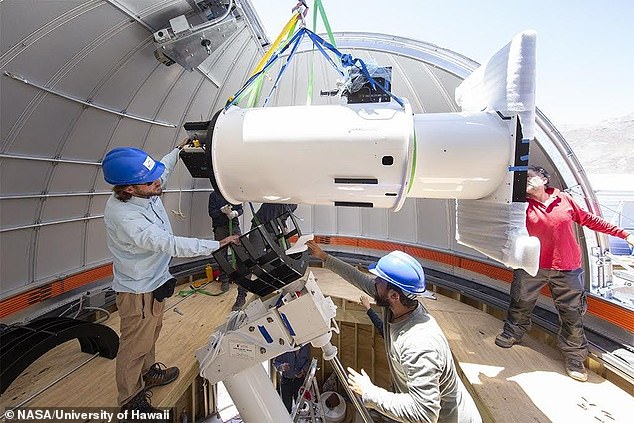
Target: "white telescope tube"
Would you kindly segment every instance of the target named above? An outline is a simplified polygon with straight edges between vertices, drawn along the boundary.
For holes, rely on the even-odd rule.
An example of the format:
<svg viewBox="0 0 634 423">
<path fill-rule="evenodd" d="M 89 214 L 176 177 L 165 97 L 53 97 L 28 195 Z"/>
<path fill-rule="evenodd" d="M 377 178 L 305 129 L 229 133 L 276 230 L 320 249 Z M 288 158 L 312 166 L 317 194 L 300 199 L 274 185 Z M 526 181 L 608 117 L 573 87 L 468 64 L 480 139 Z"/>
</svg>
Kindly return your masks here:
<svg viewBox="0 0 634 423">
<path fill-rule="evenodd" d="M 494 112 L 448 113 L 414 115 L 408 103 L 403 108 L 392 102 L 341 105 L 307 106 L 243 109 L 233 107 L 218 116 L 212 135 L 212 166 L 216 182 L 224 197 L 233 204 L 244 201 L 359 206 L 400 209 L 406 197 L 480 199 L 495 191 L 506 178 L 513 159 L 515 119 L 505 119 Z"/>
<path fill-rule="evenodd" d="M 213 130 L 212 153 L 212 167 L 220 190 L 228 201 L 235 203 L 243 201 L 294 203 L 330 205 L 340 202 L 364 203 L 383 208 L 393 208 L 402 195 L 413 144 L 413 116 L 409 107 L 405 111 L 397 105 L 386 103 L 345 106 L 301 106 L 249 109 L 232 108 L 220 115 Z"/>
<path fill-rule="evenodd" d="M 474 113 L 440 113 L 418 114 L 414 116 L 416 139 L 416 161 L 412 187 L 406 196 L 415 198 L 464 199 L 479 199 L 487 196 L 497 189 L 509 174 L 508 168 L 512 163 L 515 139 L 511 137 L 509 125 L 495 113 L 478 112 Z"/>
<path fill-rule="evenodd" d="M 226 376 L 223 382 L 227 390 L 240 414 L 241 418 L 248 423 L 292 423 L 290 416 L 277 392 L 273 388 L 270 380 L 262 365 L 258 364 L 247 368 L 236 374 Z"/>
</svg>

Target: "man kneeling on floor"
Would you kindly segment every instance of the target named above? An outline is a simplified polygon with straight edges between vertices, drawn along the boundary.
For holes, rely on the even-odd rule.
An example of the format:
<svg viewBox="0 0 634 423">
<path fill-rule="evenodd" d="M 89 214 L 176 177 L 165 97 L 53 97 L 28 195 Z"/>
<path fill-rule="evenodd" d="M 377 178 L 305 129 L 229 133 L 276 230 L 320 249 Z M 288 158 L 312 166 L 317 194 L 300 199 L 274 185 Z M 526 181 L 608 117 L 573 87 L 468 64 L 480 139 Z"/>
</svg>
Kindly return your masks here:
<svg viewBox="0 0 634 423">
<path fill-rule="evenodd" d="M 135 410 L 145 413 L 155 413 L 161 411 L 152 407 L 149 401 L 151 394 L 150 388 L 167 384 L 177 379 L 180 370 L 176 367 L 168 367 L 155 361 L 155 344 L 161 331 L 165 300 L 173 294 L 176 281 L 169 272 L 170 257 L 186 257 L 207 256 L 220 247 L 230 242 L 238 242 L 238 236 L 230 236 L 218 242 L 209 240 L 174 236 L 169 219 L 160 197 L 163 188 L 178 159 L 178 150 L 187 143 L 187 139 L 159 161 L 155 161 L 143 150 L 130 147 L 122 147 L 111 150 L 103 160 L 102 167 L 105 180 L 114 186 L 112 195 L 107 201 L 104 216 L 108 247 L 113 256 L 113 289 L 117 293 L 116 302 L 120 317 L 120 339 L 116 365 L 116 380 L 118 392 L 118 402 L 123 412 Z"/>
</svg>

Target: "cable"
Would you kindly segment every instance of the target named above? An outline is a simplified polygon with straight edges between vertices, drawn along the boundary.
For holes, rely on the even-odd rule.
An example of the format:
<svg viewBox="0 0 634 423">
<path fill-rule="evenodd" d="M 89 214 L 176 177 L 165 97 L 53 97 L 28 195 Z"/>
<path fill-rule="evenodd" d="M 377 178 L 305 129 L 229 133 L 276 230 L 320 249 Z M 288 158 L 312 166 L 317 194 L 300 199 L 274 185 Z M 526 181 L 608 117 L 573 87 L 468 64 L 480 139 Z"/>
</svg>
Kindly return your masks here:
<svg viewBox="0 0 634 423">
<path fill-rule="evenodd" d="M 190 29 L 192 29 L 198 31 L 215 25 L 223 20 L 230 14 L 231 10 L 233 7 L 233 0 L 230 0 L 225 13 L 221 16 L 215 19 L 208 22 L 206 22 L 196 27 Z"/>
<path fill-rule="evenodd" d="M 74 308 L 75 306 L 79 304 L 79 302 L 74 302 L 76 303 L 71 304 L 67 309 L 58 315 L 58 317 L 62 317 L 68 312 Z"/>
<path fill-rule="evenodd" d="M 77 311 L 73 317 L 73 319 L 76 319 L 79 314 L 82 310 L 83 302 L 83 294 L 80 298 L 79 302 L 79 306 Z"/>
<path fill-rule="evenodd" d="M 219 353 L 222 340 L 227 331 L 232 331 L 238 328 L 246 318 L 246 314 L 243 310 L 231 312 L 226 324 L 223 328 L 213 333 L 208 340 L 208 345 L 210 348 L 200 362 L 200 376 L 204 378 L 204 374 L 203 373 L 207 366 L 206 363 L 213 362 Z"/>
<path fill-rule="evenodd" d="M 105 313 L 107 315 L 102 318 L 93 323 L 100 324 L 106 321 L 110 318 L 111 314 L 109 311 L 103 308 L 99 307 L 87 306 L 89 307 L 84 307 L 84 310 L 90 310 L 101 311 Z"/>
<path fill-rule="evenodd" d="M 178 169 L 177 183 L 179 188 L 178 210 L 178 211 L 171 209 L 170 210 L 171 212 L 182 219 L 184 219 L 187 217 L 182 212 L 181 208 L 182 192 L 181 178 L 182 170 L 182 166 L 179 166 Z"/>
</svg>

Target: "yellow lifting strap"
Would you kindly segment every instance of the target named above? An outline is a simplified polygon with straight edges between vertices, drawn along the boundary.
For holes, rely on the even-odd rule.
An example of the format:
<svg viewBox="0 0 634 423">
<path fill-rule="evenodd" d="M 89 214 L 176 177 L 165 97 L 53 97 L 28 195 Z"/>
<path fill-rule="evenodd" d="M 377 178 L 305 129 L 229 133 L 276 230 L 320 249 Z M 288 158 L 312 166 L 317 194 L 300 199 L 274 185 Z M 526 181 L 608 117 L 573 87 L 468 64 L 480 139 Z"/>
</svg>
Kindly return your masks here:
<svg viewBox="0 0 634 423">
<path fill-rule="evenodd" d="M 277 37 L 268 50 L 260 60 L 252 72 L 250 77 L 261 71 L 270 58 L 277 50 L 282 42 L 287 40 L 294 32 L 297 24 L 301 18 L 301 13 L 297 10 L 291 17 Z M 258 100 L 261 92 L 263 81 L 262 74 L 256 82 L 252 85 L 247 106 L 249 108 L 254 107 Z"/>
<path fill-rule="evenodd" d="M 286 40 L 294 31 L 296 24 L 300 20 L 301 16 L 300 12 L 295 12 L 286 24 L 269 49 L 262 58 L 256 66 L 250 76 L 252 76 L 261 70 L 273 54 L 278 48 L 282 41 Z"/>
<path fill-rule="evenodd" d="M 287 41 L 294 35 L 296 26 L 303 18 L 301 9 L 297 9 L 293 14 L 268 50 L 263 56 L 253 70 L 250 76 L 251 77 L 261 71 L 271 57 L 278 49 L 281 43 Z M 313 4 L 313 31 L 316 32 L 317 20 L 318 14 L 321 19 L 325 27 L 329 39 L 332 45 L 336 47 L 334 37 L 321 0 L 315 0 Z M 249 108 L 253 107 L 258 103 L 260 96 L 263 83 L 263 74 L 258 79 L 243 95 L 249 93 L 249 98 L 246 107 Z M 307 105 L 312 104 L 313 86 L 313 61 L 311 60 L 310 65 L 309 80 L 307 96 Z"/>
</svg>

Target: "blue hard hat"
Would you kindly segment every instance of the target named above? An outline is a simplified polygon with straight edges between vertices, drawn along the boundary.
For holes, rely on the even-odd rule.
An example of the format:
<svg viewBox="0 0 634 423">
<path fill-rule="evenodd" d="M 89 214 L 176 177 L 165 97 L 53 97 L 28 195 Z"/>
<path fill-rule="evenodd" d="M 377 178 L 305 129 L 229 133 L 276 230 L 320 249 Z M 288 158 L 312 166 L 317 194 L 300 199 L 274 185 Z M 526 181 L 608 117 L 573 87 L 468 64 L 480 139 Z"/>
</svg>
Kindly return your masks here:
<svg viewBox="0 0 634 423">
<path fill-rule="evenodd" d="M 164 164 L 151 158 L 145 151 L 131 147 L 120 147 L 114 149 L 107 153 L 102 163 L 102 168 L 105 181 L 113 185 L 131 185 L 152 182 L 159 178 L 163 173 L 165 168 Z"/>
<path fill-rule="evenodd" d="M 425 276 L 424 271 L 420 263 L 413 257 L 401 251 L 393 251 L 384 256 L 376 263 L 371 264 L 368 269 L 373 274 L 398 287 L 406 293 L 415 294 L 421 294 L 426 291 Z"/>
</svg>

